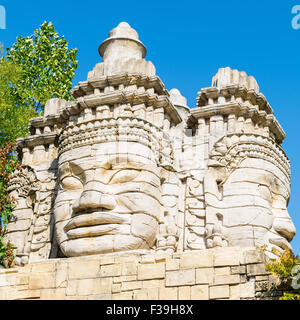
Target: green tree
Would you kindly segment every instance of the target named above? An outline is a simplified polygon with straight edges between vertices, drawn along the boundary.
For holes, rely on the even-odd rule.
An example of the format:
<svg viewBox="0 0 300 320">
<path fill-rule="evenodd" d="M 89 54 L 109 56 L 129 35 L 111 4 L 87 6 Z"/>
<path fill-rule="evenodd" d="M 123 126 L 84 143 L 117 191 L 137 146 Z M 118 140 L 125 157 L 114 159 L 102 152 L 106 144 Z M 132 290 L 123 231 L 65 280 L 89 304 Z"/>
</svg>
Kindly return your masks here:
<svg viewBox="0 0 300 320">
<path fill-rule="evenodd" d="M 76 58 L 78 49 L 69 49 L 67 41 L 64 36 L 60 37 L 53 26 L 52 22 L 44 22 L 39 28 L 35 29 L 33 35 L 25 37 L 19 36 L 16 42 L 12 47 L 7 49 L 7 61 L 21 68 L 22 72 L 21 80 L 17 85 L 13 87 L 14 95 L 18 99 L 19 105 L 30 107 L 34 107 L 38 112 L 42 112 L 46 101 L 52 98 L 60 98 L 69 100 L 73 99 L 71 93 L 73 77 L 78 66 Z"/>
<path fill-rule="evenodd" d="M 36 110 L 31 106 L 21 105 L 18 101 L 17 97 L 14 93 L 13 86 L 17 86 L 22 76 L 22 69 L 18 66 L 9 62 L 5 58 L 1 58 L 0 61 L 0 147 L 6 145 L 10 141 L 15 141 L 19 137 L 26 136 L 28 132 L 28 123 L 30 118 L 37 116 Z"/>
<path fill-rule="evenodd" d="M 291 279 L 296 274 L 293 274 L 293 268 L 299 264 L 298 273 L 300 269 L 300 258 L 298 255 L 296 257 L 291 250 L 287 249 L 281 252 L 273 248 L 272 253 L 278 257 L 274 259 L 270 259 L 270 263 L 266 264 L 266 271 L 268 271 L 275 275 L 279 276 L 282 280 L 287 279 Z M 294 291 L 288 292 L 284 292 L 284 295 L 279 300 L 300 300 L 300 289 L 295 289 Z"/>
<path fill-rule="evenodd" d="M 72 79 L 78 66 L 76 58 L 77 53 L 77 49 L 68 49 L 68 43 L 64 37 L 60 37 L 54 28 L 52 23 L 45 22 L 37 29 L 35 29 L 33 35 L 26 37 L 19 36 L 16 42 L 12 47 L 7 49 L 7 56 L 0 58 L 0 263 L 6 264 L 6 267 L 12 267 L 14 257 L 12 244 L 3 242 L 3 235 L 15 204 L 14 199 L 10 199 L 7 189 L 9 182 L 9 175 L 19 166 L 16 156 L 16 146 L 14 142 L 18 137 L 22 137 L 28 135 L 28 125 L 29 119 L 37 116 L 43 113 L 44 106 L 47 101 L 52 98 L 59 98 L 71 100 Z M 0 43 L 0 54 L 2 48 Z"/>
</svg>

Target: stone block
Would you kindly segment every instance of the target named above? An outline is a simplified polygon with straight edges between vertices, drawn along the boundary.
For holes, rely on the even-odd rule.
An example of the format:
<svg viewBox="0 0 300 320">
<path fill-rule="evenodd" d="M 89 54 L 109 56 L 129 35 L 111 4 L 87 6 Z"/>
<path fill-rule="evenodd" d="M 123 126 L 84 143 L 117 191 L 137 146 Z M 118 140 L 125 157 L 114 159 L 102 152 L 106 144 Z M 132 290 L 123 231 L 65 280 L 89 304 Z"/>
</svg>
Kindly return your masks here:
<svg viewBox="0 0 300 320">
<path fill-rule="evenodd" d="M 110 264 L 114 264 L 115 262 L 115 257 L 111 256 L 103 256 L 102 258 L 101 256 L 99 263 L 102 267 L 102 265 Z"/>
<path fill-rule="evenodd" d="M 112 298 L 112 294 L 108 293 L 104 294 L 95 295 L 87 296 L 87 300 L 111 300 Z"/>
<path fill-rule="evenodd" d="M 69 280 L 67 283 L 66 292 L 66 296 L 76 296 L 77 292 L 77 284 L 78 280 Z"/>
<path fill-rule="evenodd" d="M 78 279 L 91 278 L 95 277 L 99 275 L 99 260 L 93 259 L 94 260 L 84 259 L 85 260 L 75 259 L 77 260 L 70 261 L 69 264 L 68 273 L 69 279 Z"/>
<path fill-rule="evenodd" d="M 159 288 L 159 300 L 177 300 L 178 298 L 178 288 L 176 287 L 172 288 Z"/>
<path fill-rule="evenodd" d="M 267 291 L 269 288 L 269 282 L 267 281 L 256 281 L 255 284 L 255 288 L 256 292 L 261 291 Z"/>
<path fill-rule="evenodd" d="M 149 288 L 147 289 L 135 290 L 133 294 L 133 299 L 136 300 L 158 300 L 159 298 L 159 289 L 157 288 Z"/>
<path fill-rule="evenodd" d="M 254 298 L 255 296 L 255 283 L 254 281 L 252 282 L 253 281 L 241 284 L 240 285 L 240 297 L 243 298 Z"/>
<path fill-rule="evenodd" d="M 213 283 L 214 275 L 214 269 L 212 268 L 199 268 L 201 269 L 196 269 L 196 284 L 211 284 Z"/>
<path fill-rule="evenodd" d="M 41 290 L 39 289 L 31 290 L 25 289 L 27 290 L 21 290 L 17 291 L 16 296 L 15 294 L 15 299 L 21 300 L 30 299 L 40 299 Z"/>
<path fill-rule="evenodd" d="M 262 275 L 260 276 L 256 276 L 255 279 L 256 277 L 256 281 L 268 281 L 269 277 L 269 275 Z"/>
<path fill-rule="evenodd" d="M 219 276 L 220 275 L 230 275 L 230 267 L 216 267 L 214 270 L 215 275 Z"/>
<path fill-rule="evenodd" d="M 120 276 L 121 274 L 121 265 L 117 264 L 113 264 L 111 265 L 104 265 L 100 267 L 100 277 L 109 277 Z"/>
<path fill-rule="evenodd" d="M 116 293 L 121 292 L 121 283 L 112 283 L 112 293 Z"/>
<path fill-rule="evenodd" d="M 1 274 L 0 277 L 0 287 L 3 287 L 11 285 L 11 283 L 10 283 L 8 275 L 4 274 Z"/>
<path fill-rule="evenodd" d="M 147 254 L 149 255 L 144 255 L 141 257 L 140 264 L 146 264 L 151 263 L 149 264 L 155 263 L 155 258 L 153 254 Z"/>
<path fill-rule="evenodd" d="M 112 294 L 112 300 L 132 300 L 133 298 L 133 291 L 131 292 L 124 292 Z"/>
<path fill-rule="evenodd" d="M 79 301 L 77 300 L 85 301 L 83 300 L 88 300 L 88 296 L 66 296 L 65 300 L 76 300 Z"/>
<path fill-rule="evenodd" d="M 171 271 L 178 270 L 180 266 L 180 260 L 178 259 L 167 259 L 166 262 L 166 271 Z"/>
<path fill-rule="evenodd" d="M 65 261 L 60 261 L 56 266 L 56 288 L 64 288 L 67 286 L 68 272 L 68 263 Z"/>
<path fill-rule="evenodd" d="M 232 266 L 239 265 L 240 263 L 240 254 L 238 250 L 234 248 L 218 248 L 218 250 L 215 250 L 214 259 L 214 265 L 215 267 L 222 266 Z"/>
<path fill-rule="evenodd" d="M 253 264 L 247 265 L 247 275 L 250 276 L 262 275 L 266 275 L 268 274 L 266 270 L 265 269 L 265 265 L 264 263 L 261 263 L 257 264 Z"/>
<path fill-rule="evenodd" d="M 142 264 L 138 266 L 138 280 L 155 279 L 161 279 L 165 278 L 165 263 L 156 263 L 152 264 Z"/>
<path fill-rule="evenodd" d="M 240 300 L 240 285 L 238 284 L 236 285 L 230 285 L 230 295 L 229 299 L 232 300 Z"/>
<path fill-rule="evenodd" d="M 243 253 L 243 259 L 242 263 L 245 264 L 260 263 L 264 262 L 264 256 L 262 252 L 260 250 L 256 249 L 248 249 L 250 250 L 245 250 Z"/>
<path fill-rule="evenodd" d="M 106 293 L 111 293 L 112 289 L 112 279 L 110 278 L 95 278 L 93 279 L 85 279 L 77 280 L 77 295 L 83 295 L 81 296 L 90 295 L 94 295 Z"/>
<path fill-rule="evenodd" d="M 55 272 L 56 270 L 56 262 L 54 261 L 48 261 L 50 262 L 45 262 L 33 263 L 31 266 L 31 273 L 48 273 Z"/>
<path fill-rule="evenodd" d="M 126 262 L 121 265 L 121 275 L 124 276 L 133 275 L 137 275 L 137 263 L 135 262 Z"/>
<path fill-rule="evenodd" d="M 164 279 L 162 280 L 144 280 L 142 283 L 142 287 L 145 288 L 157 288 L 164 287 L 165 285 L 165 281 Z"/>
<path fill-rule="evenodd" d="M 209 286 L 207 285 L 196 285 L 191 287 L 191 300 L 209 300 Z"/>
<path fill-rule="evenodd" d="M 189 286 L 180 286 L 182 287 L 178 287 L 178 299 L 181 300 L 191 300 L 191 287 Z"/>
<path fill-rule="evenodd" d="M 210 289 L 209 295 L 210 299 L 224 299 L 229 298 L 230 294 L 229 285 L 222 285 L 218 286 L 212 286 L 208 289 Z"/>
<path fill-rule="evenodd" d="M 195 269 L 187 269 L 185 270 L 171 271 L 167 271 L 166 274 L 166 285 L 167 287 L 172 286 L 179 286 L 194 285 L 195 283 Z"/>
<path fill-rule="evenodd" d="M 56 280 L 55 273 L 35 273 L 37 274 L 32 273 L 29 277 L 29 289 L 44 289 L 55 288 L 56 286 Z"/>
<path fill-rule="evenodd" d="M 56 289 L 41 289 L 40 292 L 40 299 L 43 300 L 64 300 L 66 295 L 66 289 L 64 288 L 58 288 Z"/>
<path fill-rule="evenodd" d="M 121 291 L 128 291 L 140 289 L 142 288 L 142 281 L 132 281 L 128 282 L 123 282 L 121 285 Z"/>
<path fill-rule="evenodd" d="M 213 265 L 213 254 L 211 251 L 205 250 L 206 251 L 188 252 L 184 252 L 181 257 L 180 260 L 180 269 L 203 268 L 201 267 L 212 267 Z"/>
<path fill-rule="evenodd" d="M 17 296 L 18 292 L 16 289 L 9 287 L 1 287 L 0 290 L 0 300 L 15 300 Z"/>
<path fill-rule="evenodd" d="M 246 272 L 246 266 L 234 266 L 230 268 L 231 270 L 231 274 L 245 274 Z"/>
<path fill-rule="evenodd" d="M 215 275 L 214 280 L 214 285 L 218 285 L 235 284 L 239 284 L 240 282 L 240 276 L 238 275 Z"/>
</svg>

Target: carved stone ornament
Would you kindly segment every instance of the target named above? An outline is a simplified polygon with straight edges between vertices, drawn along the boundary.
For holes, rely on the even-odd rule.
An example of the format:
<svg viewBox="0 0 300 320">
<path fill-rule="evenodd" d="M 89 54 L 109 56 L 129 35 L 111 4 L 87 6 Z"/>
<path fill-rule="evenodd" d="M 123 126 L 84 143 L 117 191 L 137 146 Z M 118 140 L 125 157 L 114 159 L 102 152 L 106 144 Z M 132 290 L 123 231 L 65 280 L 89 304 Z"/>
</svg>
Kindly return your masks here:
<svg viewBox="0 0 300 320">
<path fill-rule="evenodd" d="M 222 67 L 213 78 L 211 87 L 201 89 L 198 95 L 196 108 L 191 109 L 178 89 L 167 90 L 151 62 L 144 60 L 147 52 L 136 31 L 123 21 L 109 33 L 109 37 L 98 47 L 102 59 L 88 75 L 87 79 L 73 88 L 74 101 L 51 99 L 46 103 L 44 116 L 32 119 L 29 124 L 30 136 L 18 139 L 18 152 L 23 168 L 12 176 L 9 190 L 18 202 L 4 238 L 17 246 L 17 265 L 23 265 L 29 262 L 54 258 L 135 251 L 142 252 L 178 252 L 220 247 L 244 247 L 265 245 L 270 256 L 272 248 L 280 250 L 291 247 L 289 243 L 295 234 L 295 228 L 287 210 L 290 193 L 290 162 L 281 147 L 285 134 L 274 115 L 273 110 L 261 92 L 255 79 L 242 71 Z"/>
</svg>

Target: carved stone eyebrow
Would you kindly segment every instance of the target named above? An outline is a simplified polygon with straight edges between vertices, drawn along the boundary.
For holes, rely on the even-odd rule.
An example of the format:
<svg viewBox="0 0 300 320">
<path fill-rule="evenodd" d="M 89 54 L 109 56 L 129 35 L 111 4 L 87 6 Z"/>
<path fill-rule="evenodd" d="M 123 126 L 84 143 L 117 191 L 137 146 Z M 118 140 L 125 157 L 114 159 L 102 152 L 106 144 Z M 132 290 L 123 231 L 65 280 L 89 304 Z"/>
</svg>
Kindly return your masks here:
<svg viewBox="0 0 300 320">
<path fill-rule="evenodd" d="M 59 167 L 59 176 L 61 180 L 65 178 L 66 177 L 72 176 L 71 170 L 70 167 L 69 162 L 67 162 L 63 164 Z"/>
</svg>

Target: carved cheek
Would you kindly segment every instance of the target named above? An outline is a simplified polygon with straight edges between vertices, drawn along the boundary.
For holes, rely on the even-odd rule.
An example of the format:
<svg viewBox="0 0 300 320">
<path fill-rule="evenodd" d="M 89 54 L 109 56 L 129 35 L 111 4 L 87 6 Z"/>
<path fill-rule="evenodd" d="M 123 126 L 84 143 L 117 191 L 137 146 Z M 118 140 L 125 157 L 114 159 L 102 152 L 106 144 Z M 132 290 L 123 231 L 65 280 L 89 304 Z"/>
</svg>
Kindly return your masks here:
<svg viewBox="0 0 300 320">
<path fill-rule="evenodd" d="M 57 222 L 64 221 L 68 220 L 71 216 L 70 207 L 70 202 L 63 202 L 56 204 L 54 208 L 55 221 Z"/>
<path fill-rule="evenodd" d="M 58 204 L 61 202 L 67 202 L 69 201 L 73 202 L 78 199 L 80 198 L 81 192 L 82 191 L 75 190 L 77 191 L 67 190 L 61 190 L 63 191 L 59 191 L 55 200 L 55 203 Z"/>
<path fill-rule="evenodd" d="M 154 244 L 155 238 L 158 228 L 158 222 L 153 218 L 145 214 L 135 214 L 132 219 L 131 232 L 134 236 L 141 238 L 147 242 L 150 247 Z"/>
<path fill-rule="evenodd" d="M 128 193 L 117 196 L 117 203 L 119 208 L 123 211 L 129 213 L 133 213 L 137 212 L 144 213 L 149 213 L 150 215 L 159 216 L 161 207 L 158 201 L 147 195 L 142 193 Z"/>
</svg>

